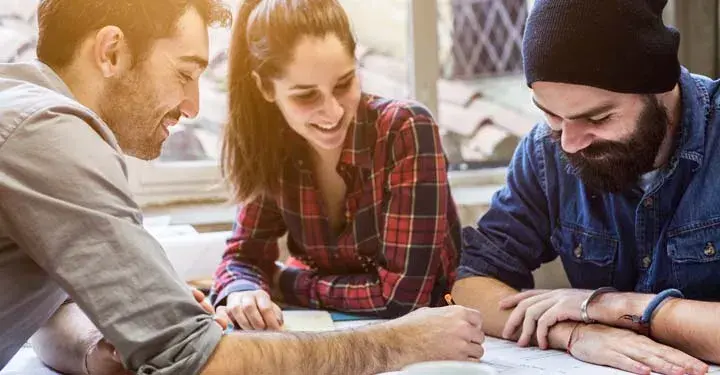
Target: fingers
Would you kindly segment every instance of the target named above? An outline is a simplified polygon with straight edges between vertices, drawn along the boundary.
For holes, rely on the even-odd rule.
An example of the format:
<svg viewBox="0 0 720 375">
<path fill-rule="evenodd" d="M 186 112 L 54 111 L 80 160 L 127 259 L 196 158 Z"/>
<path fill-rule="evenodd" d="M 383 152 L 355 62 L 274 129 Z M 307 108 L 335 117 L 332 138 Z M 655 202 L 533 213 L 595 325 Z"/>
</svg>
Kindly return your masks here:
<svg viewBox="0 0 720 375">
<path fill-rule="evenodd" d="M 499 305 L 501 309 L 507 309 L 515 307 L 519 303 L 523 300 L 532 297 L 544 294 L 550 292 L 549 290 L 539 289 L 532 289 L 509 296 L 504 298 L 500 300 Z"/>
<path fill-rule="evenodd" d="M 191 288 L 191 289 L 193 296 L 198 303 L 202 303 L 205 299 L 205 295 L 200 290 L 195 288 Z"/>
<path fill-rule="evenodd" d="M 485 335 L 482 329 L 477 329 L 477 331 L 473 332 L 473 334 L 470 340 L 470 343 L 482 346 L 482 345 L 485 341 Z"/>
<path fill-rule="evenodd" d="M 215 310 L 212 306 L 207 300 L 203 292 L 195 288 L 191 288 L 193 296 L 195 299 L 207 313 L 214 315 L 214 320 L 220 325 L 223 330 L 227 329 L 230 320 L 227 316 L 227 313 L 225 313 L 221 316 L 217 315 Z"/>
<path fill-rule="evenodd" d="M 241 300 L 241 309 L 249 325 L 249 329 L 254 329 L 263 330 L 267 328 L 267 326 L 259 310 L 258 305 L 258 301 L 254 295 L 245 295 Z"/>
<path fill-rule="evenodd" d="M 208 314 L 215 314 L 215 310 L 211 304 L 207 301 L 206 297 L 203 292 L 195 288 L 191 288 L 192 294 L 194 298 Z M 228 320 L 218 319 L 216 315 L 215 319 L 221 326 L 224 329 L 226 329 L 228 322 Z"/>
<path fill-rule="evenodd" d="M 280 308 L 273 302 L 268 294 L 261 290 L 256 291 L 252 291 L 232 293 L 227 297 L 227 312 L 230 318 L 235 321 L 240 328 L 246 330 L 263 330 L 267 329 L 276 330 L 280 330 L 282 325 L 282 313 Z"/>
<path fill-rule="evenodd" d="M 459 333 L 460 331 L 460 338 L 465 342 L 458 354 L 460 354 L 460 359 L 466 359 L 472 361 L 479 361 L 484 354 L 483 344 L 485 341 L 485 335 L 481 327 L 468 322 L 464 322 L 465 327 L 460 326 Z"/>
<path fill-rule="evenodd" d="M 657 362 L 665 366 L 664 371 L 668 372 L 657 371 L 653 366 L 653 371 L 670 374 L 678 374 L 682 375 L 687 374 L 706 374 L 709 368 L 707 364 L 681 351 L 664 345 L 657 344 L 648 348 L 656 358 L 661 360 Z"/>
<path fill-rule="evenodd" d="M 477 324 L 477 322 L 473 323 L 474 322 L 467 321 L 468 326 L 463 329 L 463 334 L 461 337 L 469 344 L 482 346 L 485 341 L 485 334 L 482 328 L 482 323 Z"/>
<path fill-rule="evenodd" d="M 651 370 L 661 374 L 672 375 L 684 375 L 685 371 L 680 367 L 676 366 L 672 363 L 652 353 L 645 348 L 625 348 L 626 354 L 634 360 L 643 364 Z"/>
<path fill-rule="evenodd" d="M 651 374 L 651 369 L 647 366 L 622 353 L 614 351 L 610 351 L 607 355 L 606 360 L 597 364 L 602 364 L 633 373 L 642 375 Z"/>
<path fill-rule="evenodd" d="M 560 318 L 559 307 L 556 305 L 546 311 L 537 321 L 536 334 L 538 345 L 543 350 L 549 348 L 548 336 L 550 328 L 559 322 Z"/>
<path fill-rule="evenodd" d="M 206 312 L 210 314 L 214 314 L 215 310 L 209 302 L 205 301 L 204 301 L 200 303 L 200 304 Z"/>
<path fill-rule="evenodd" d="M 227 303 L 227 313 L 231 319 L 231 322 L 235 322 L 236 326 L 244 330 L 251 330 L 256 329 L 246 315 L 245 311 L 246 309 L 250 310 L 251 306 L 253 305 L 255 300 L 253 294 L 243 293 L 233 294 L 228 296 Z"/>
<path fill-rule="evenodd" d="M 269 296 L 263 295 L 256 295 L 257 307 L 262 319 L 264 322 L 267 329 L 272 330 L 281 330 L 281 320 L 278 314 L 279 306 L 276 310 L 276 305 L 272 302 Z"/>
<path fill-rule="evenodd" d="M 641 363 L 654 372 L 667 375 L 677 375 L 696 374 L 695 365 L 697 360 L 680 351 L 655 342 L 649 339 L 643 337 L 639 343 L 619 347 L 618 351 L 636 361 Z"/>
<path fill-rule="evenodd" d="M 482 344 L 481 343 L 469 342 L 465 351 L 465 353 L 469 359 L 469 360 L 474 361 L 478 361 L 483 357 L 484 353 L 484 349 Z"/>
<path fill-rule="evenodd" d="M 536 331 L 537 321 L 551 308 L 555 305 L 555 300 L 549 299 L 535 304 L 526 311 L 525 317 L 523 323 L 523 328 L 518 343 L 521 346 L 527 346 L 531 344 L 532 338 Z"/>
<path fill-rule="evenodd" d="M 237 305 L 235 306 L 229 307 L 226 311 L 231 320 L 229 321 L 237 327 L 243 330 L 252 330 L 253 328 L 247 318 L 246 318 L 241 306 Z"/>
<path fill-rule="evenodd" d="M 550 293 L 544 293 L 522 300 L 515 308 L 508 319 L 503 330 L 502 337 L 509 340 L 513 338 L 516 332 L 525 319 L 526 314 L 528 309 L 544 300 L 555 301 L 550 298 Z M 534 331 L 528 334 L 534 333 Z M 534 321 L 533 326 L 534 328 Z"/>
<path fill-rule="evenodd" d="M 480 312 L 474 309 L 462 307 L 456 305 L 449 308 L 459 308 L 464 310 L 465 314 L 465 320 L 473 326 L 477 328 L 481 328 L 483 320 Z"/>
<path fill-rule="evenodd" d="M 230 330 L 234 329 L 232 321 L 225 306 L 219 306 L 216 311 L 214 318 L 217 323 L 225 330 L 230 329 Z"/>
<path fill-rule="evenodd" d="M 273 303 L 273 309 L 275 313 L 277 319 L 281 328 L 284 324 L 284 320 L 282 312 L 282 310 L 278 305 Z"/>
</svg>

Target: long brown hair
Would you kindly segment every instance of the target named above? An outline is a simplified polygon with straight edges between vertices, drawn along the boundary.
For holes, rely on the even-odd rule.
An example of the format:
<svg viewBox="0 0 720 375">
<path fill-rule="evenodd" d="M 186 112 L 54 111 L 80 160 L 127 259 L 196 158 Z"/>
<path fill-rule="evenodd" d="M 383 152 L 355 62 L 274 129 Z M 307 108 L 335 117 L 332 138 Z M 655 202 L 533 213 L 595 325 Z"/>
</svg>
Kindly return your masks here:
<svg viewBox="0 0 720 375">
<path fill-rule="evenodd" d="M 241 5 L 236 19 L 229 54 L 229 119 L 224 131 L 221 162 L 223 176 L 232 187 L 234 198 L 241 202 L 258 195 L 273 194 L 278 192 L 284 162 L 288 155 L 287 140 L 282 137 L 283 131 L 288 125 L 276 105 L 265 100 L 252 77 L 253 72 L 258 73 L 265 88 L 272 90 L 270 78 L 279 77 L 285 65 L 291 61 L 294 47 L 300 38 L 306 36 L 324 37 L 332 32 L 347 46 L 349 54 L 354 55 L 356 45 L 347 15 L 337 0 L 246 0 Z"/>
</svg>

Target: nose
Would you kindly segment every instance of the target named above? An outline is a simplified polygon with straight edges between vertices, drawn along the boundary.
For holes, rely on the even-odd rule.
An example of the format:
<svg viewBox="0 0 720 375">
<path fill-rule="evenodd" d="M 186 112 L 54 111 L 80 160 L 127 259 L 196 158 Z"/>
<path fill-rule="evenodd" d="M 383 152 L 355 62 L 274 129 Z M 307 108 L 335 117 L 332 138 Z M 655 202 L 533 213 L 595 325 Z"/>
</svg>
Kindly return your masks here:
<svg viewBox="0 0 720 375">
<path fill-rule="evenodd" d="M 199 80 L 194 80 L 186 86 L 185 91 L 185 96 L 179 107 L 178 107 L 183 117 L 189 118 L 193 118 L 197 116 L 199 112 Z"/>
<path fill-rule="evenodd" d="M 594 137 L 591 131 L 583 124 L 574 123 L 570 121 L 564 121 L 562 128 L 562 136 L 560 139 L 560 144 L 565 152 L 572 154 L 581 151 L 592 144 Z"/>
<path fill-rule="evenodd" d="M 562 126 L 561 146 L 564 151 L 570 154 L 576 153 L 591 145 L 594 139 L 594 136 L 588 128 L 583 124 L 579 124 L 568 121 L 565 121 Z"/>
<path fill-rule="evenodd" d="M 344 110 L 340 104 L 334 96 L 330 96 L 329 98 L 324 101 L 322 109 L 322 119 L 329 124 L 337 124 L 344 115 Z"/>
</svg>

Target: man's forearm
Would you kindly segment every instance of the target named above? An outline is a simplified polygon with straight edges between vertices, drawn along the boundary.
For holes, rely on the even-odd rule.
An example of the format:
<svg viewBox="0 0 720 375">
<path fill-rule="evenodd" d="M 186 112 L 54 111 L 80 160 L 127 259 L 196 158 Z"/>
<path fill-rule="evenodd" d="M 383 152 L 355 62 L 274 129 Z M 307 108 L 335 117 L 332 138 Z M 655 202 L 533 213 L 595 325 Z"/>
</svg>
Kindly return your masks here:
<svg viewBox="0 0 720 375">
<path fill-rule="evenodd" d="M 102 338 L 101 334 L 75 303 L 70 303 L 61 306 L 46 324 L 33 335 L 30 341 L 40 360 L 48 366 L 60 372 L 72 374 L 85 374 L 85 356 L 89 348 Z"/>
<path fill-rule="evenodd" d="M 202 375 L 210 375 L 234 373 L 262 374 L 373 374 L 398 369 L 420 359 L 407 353 L 406 340 L 410 339 L 386 324 L 354 330 L 336 331 L 324 333 L 252 332 L 243 332 L 224 336 L 203 370 Z"/>
<path fill-rule="evenodd" d="M 508 319 L 512 310 L 503 310 L 499 308 L 499 301 L 506 297 L 516 294 L 518 291 L 498 280 L 488 277 L 471 277 L 457 281 L 452 290 L 452 295 L 455 303 L 478 310 L 483 316 L 483 328 L 486 334 L 496 337 L 501 337 L 505 323 Z"/>
<path fill-rule="evenodd" d="M 682 299 L 668 299 L 658 307 L 651 322 L 651 336 L 657 341 L 681 350 L 698 358 L 720 364 L 720 307 L 720 303 L 695 301 Z M 636 329 L 636 325 L 629 320 L 620 318 L 625 315 L 633 315 L 640 316 L 654 296 L 649 294 L 629 293 L 609 293 L 600 296 L 597 301 L 592 303 L 588 311 L 591 318 L 597 319 L 604 324 L 623 328 Z"/>
</svg>

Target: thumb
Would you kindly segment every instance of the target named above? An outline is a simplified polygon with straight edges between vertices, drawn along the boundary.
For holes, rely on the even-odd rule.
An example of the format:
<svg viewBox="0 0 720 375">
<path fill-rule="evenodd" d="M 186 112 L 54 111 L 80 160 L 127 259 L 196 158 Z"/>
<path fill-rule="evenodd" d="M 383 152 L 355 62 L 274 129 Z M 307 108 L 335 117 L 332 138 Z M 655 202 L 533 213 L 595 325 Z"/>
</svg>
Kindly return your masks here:
<svg viewBox="0 0 720 375">
<path fill-rule="evenodd" d="M 221 326 L 223 330 L 227 330 L 228 328 L 233 329 L 234 327 L 232 326 L 230 318 L 227 312 L 227 310 L 225 306 L 220 306 L 216 309 L 215 313 L 214 318 L 217 323 Z"/>
</svg>

